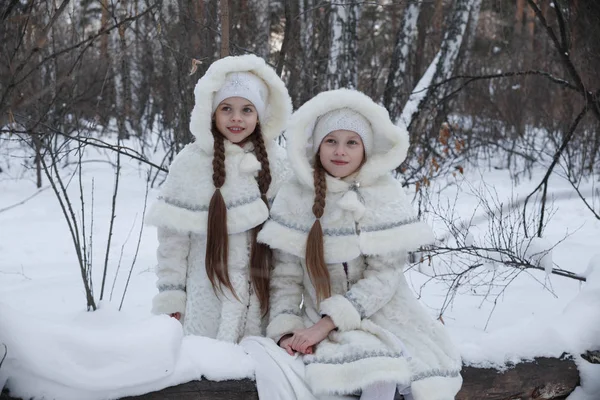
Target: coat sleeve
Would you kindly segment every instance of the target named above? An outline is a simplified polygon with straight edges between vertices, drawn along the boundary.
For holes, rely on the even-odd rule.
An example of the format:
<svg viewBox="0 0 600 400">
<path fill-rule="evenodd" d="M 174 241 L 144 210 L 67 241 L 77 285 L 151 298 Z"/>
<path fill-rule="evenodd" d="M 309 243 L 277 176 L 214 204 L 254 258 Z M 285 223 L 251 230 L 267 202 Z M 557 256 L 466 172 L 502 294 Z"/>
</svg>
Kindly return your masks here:
<svg viewBox="0 0 600 400">
<path fill-rule="evenodd" d="M 366 256 L 367 267 L 364 272 L 363 278 L 357 282 L 343 295 L 335 295 L 321 302 L 320 309 L 321 314 L 330 316 L 337 328 L 341 331 L 351 330 L 359 328 L 362 320 L 371 316 L 389 302 L 398 289 L 401 275 L 406 256 L 405 252 L 382 256 Z"/>
<path fill-rule="evenodd" d="M 267 329 L 267 337 L 271 338 L 276 342 L 280 341 L 281 337 L 298 329 L 304 328 L 301 306 L 303 290 L 303 269 L 299 258 L 279 250 L 274 250 L 274 269 L 271 276 L 270 283 L 270 319 Z"/>
<path fill-rule="evenodd" d="M 152 312 L 155 314 L 169 314 L 177 312 L 184 314 L 186 305 L 186 283 L 188 260 L 191 244 L 189 233 L 182 233 L 168 228 L 158 227 L 158 237 L 159 245 L 157 251 L 157 258 L 158 264 L 156 270 L 158 279 L 156 284 L 159 292 L 153 299 Z"/>
</svg>

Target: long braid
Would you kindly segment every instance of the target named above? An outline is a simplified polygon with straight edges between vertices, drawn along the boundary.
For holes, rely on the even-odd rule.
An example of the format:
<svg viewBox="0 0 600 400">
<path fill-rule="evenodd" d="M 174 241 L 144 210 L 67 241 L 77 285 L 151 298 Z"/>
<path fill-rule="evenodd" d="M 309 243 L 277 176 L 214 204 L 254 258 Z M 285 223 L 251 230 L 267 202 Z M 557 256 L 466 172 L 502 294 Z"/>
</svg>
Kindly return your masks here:
<svg viewBox="0 0 600 400">
<path fill-rule="evenodd" d="M 260 303 L 261 311 L 265 316 L 268 311 L 269 307 L 269 284 L 272 255 L 271 249 L 266 245 L 257 241 L 257 237 L 262 227 L 262 224 L 253 229 L 252 236 L 250 267 L 251 280 Z M 268 190 L 272 180 L 269 161 L 265 146 L 264 140 L 259 124 L 252 136 L 252 141 L 254 145 L 254 151 L 257 158 L 261 165 L 261 169 L 258 173 L 258 177 L 257 181 L 262 198 L 268 209 L 269 205 L 267 195 Z"/>
<path fill-rule="evenodd" d="M 327 189 L 325 171 L 320 161 L 319 155 L 317 153 L 313 176 L 314 182 L 315 196 L 312 209 L 313 213 L 317 219 L 313 224 L 308 235 L 305 255 L 308 273 L 315 288 L 318 303 L 319 302 L 331 296 L 330 277 L 329 272 L 326 265 L 324 255 L 323 232 L 320 219 L 323 216 L 326 203 L 326 191 Z"/>
<path fill-rule="evenodd" d="M 223 135 L 219 133 L 213 120 L 212 130 L 214 141 L 214 152 L 212 164 L 213 168 L 213 183 L 215 187 L 215 191 L 209 203 L 205 263 L 206 272 L 214 291 L 223 293 L 223 285 L 229 289 L 236 299 L 238 298 L 231 283 L 228 271 L 228 241 L 227 218 L 227 208 L 221 192 L 221 188 L 225 182 L 226 176 L 224 139 Z"/>
</svg>

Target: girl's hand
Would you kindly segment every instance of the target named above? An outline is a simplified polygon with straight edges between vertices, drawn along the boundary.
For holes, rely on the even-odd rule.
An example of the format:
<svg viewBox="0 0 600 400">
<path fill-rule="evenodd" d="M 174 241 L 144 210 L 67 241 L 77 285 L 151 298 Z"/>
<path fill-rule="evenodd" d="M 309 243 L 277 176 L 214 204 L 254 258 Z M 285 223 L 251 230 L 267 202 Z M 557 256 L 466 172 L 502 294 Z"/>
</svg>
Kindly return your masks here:
<svg viewBox="0 0 600 400">
<path fill-rule="evenodd" d="M 281 347 L 290 355 L 293 356 L 295 352 L 294 351 L 291 346 L 292 338 L 293 340 L 293 335 L 291 334 L 287 334 L 281 338 L 278 344 Z"/>
<path fill-rule="evenodd" d="M 316 345 L 326 338 L 332 330 L 336 328 L 330 317 L 324 317 L 310 328 L 302 329 L 295 331 L 291 343 L 291 348 L 303 354 L 312 354 L 315 345 Z"/>
<path fill-rule="evenodd" d="M 172 313 L 171 312 L 170 317 L 174 318 L 179 321 L 180 321 L 181 317 L 181 313 L 179 312 L 174 312 L 176 313 Z"/>
</svg>

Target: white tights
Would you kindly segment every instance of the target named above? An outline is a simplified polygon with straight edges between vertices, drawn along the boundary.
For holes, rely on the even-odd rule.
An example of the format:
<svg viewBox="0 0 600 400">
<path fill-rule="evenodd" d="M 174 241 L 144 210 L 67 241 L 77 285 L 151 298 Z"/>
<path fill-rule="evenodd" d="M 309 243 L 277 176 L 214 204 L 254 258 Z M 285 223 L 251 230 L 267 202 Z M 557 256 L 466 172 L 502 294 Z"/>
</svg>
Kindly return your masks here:
<svg viewBox="0 0 600 400">
<path fill-rule="evenodd" d="M 364 388 L 361 395 L 360 400 L 393 400 L 395 396 L 397 385 L 396 383 L 384 382 L 376 382 Z"/>
</svg>

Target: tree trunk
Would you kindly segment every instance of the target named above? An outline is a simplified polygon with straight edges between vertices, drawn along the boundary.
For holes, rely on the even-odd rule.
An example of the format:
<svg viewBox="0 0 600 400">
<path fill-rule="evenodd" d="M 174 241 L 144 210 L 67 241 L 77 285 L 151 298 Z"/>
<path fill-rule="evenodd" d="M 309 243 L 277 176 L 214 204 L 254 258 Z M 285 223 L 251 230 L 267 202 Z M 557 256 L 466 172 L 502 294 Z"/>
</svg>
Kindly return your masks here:
<svg viewBox="0 0 600 400">
<path fill-rule="evenodd" d="M 430 28 L 430 34 L 432 37 L 432 42 L 436 47 L 440 42 L 442 37 L 444 10 L 444 0 L 435 0 L 433 14 L 431 23 Z"/>
<path fill-rule="evenodd" d="M 221 0 L 220 3 L 221 25 L 221 45 L 220 56 L 221 58 L 229 56 L 229 34 L 230 30 L 229 11 L 229 7 L 228 0 Z"/>
<path fill-rule="evenodd" d="M 118 48 L 116 43 L 114 49 L 119 49 L 113 58 L 115 62 L 113 69 L 115 76 L 115 86 L 117 94 L 116 98 L 118 134 L 120 139 L 129 139 L 129 133 L 128 124 L 130 112 L 131 100 L 129 57 L 127 49 L 126 30 L 126 25 L 119 25 L 118 32 Z M 116 14 L 119 20 L 126 18 L 127 12 L 127 7 L 126 0 L 122 0 L 117 6 Z"/>
<path fill-rule="evenodd" d="M 108 0 L 102 0 L 101 22 L 101 27 L 104 28 L 108 26 L 109 18 L 109 9 L 108 11 L 109 4 Z M 109 35 L 102 35 L 101 40 L 100 48 L 101 58 L 106 60 L 108 56 Z"/>
<path fill-rule="evenodd" d="M 270 0 L 254 0 L 252 9 L 255 15 L 257 27 L 257 33 L 255 43 L 256 51 L 258 55 L 268 60 L 270 53 Z"/>
<path fill-rule="evenodd" d="M 517 0 L 516 8 L 515 12 L 515 16 L 514 33 L 516 36 L 520 36 L 522 32 L 523 21 L 525 2 L 527 0 Z"/>
<path fill-rule="evenodd" d="M 408 60 L 410 51 L 413 49 L 418 36 L 417 23 L 420 11 L 421 2 L 417 0 L 409 0 L 405 9 L 401 25 L 398 30 L 394 50 L 392 56 L 391 63 L 384 93 L 384 105 L 389 112 L 392 120 L 396 119 L 401 110 L 401 106 L 406 100 L 410 91 L 411 85 L 410 75 L 408 72 Z"/>
<path fill-rule="evenodd" d="M 533 49 L 534 49 L 535 21 L 536 18 L 534 10 L 530 6 L 527 9 L 527 21 L 526 25 L 527 29 L 527 36 L 526 40 L 527 44 L 528 54 L 532 55 Z"/>
<path fill-rule="evenodd" d="M 463 379 L 463 384 L 455 400 L 564 400 L 579 384 L 579 373 L 573 360 L 569 358 L 550 358 L 540 357 L 531 362 L 520 363 L 504 371 L 488 368 L 480 368 L 464 366 L 461 372 Z M 157 400 L 170 399 L 193 400 L 259 400 L 254 381 L 245 380 L 215 382 L 206 380 L 194 381 L 139 396 L 125 398 L 122 400 Z M 18 400 L 4 392 L 0 400 Z M 394 400 L 401 400 L 402 396 L 397 394 Z"/>
<path fill-rule="evenodd" d="M 360 11 L 359 9 L 360 5 L 353 0 L 343 0 L 338 3 L 331 5 L 330 18 L 330 46 L 328 62 L 328 89 L 347 88 L 357 88 L 357 30 Z"/>
<path fill-rule="evenodd" d="M 414 129 L 419 132 L 426 131 L 426 125 L 429 118 L 436 116 L 434 108 L 444 95 L 444 87 L 432 87 L 450 77 L 453 71 L 462 42 L 471 10 L 475 0 L 456 0 L 455 4 L 447 24 L 446 32 L 440 50 L 426 72 L 420 80 L 404 108 L 400 119 L 397 123 L 406 125 L 411 131 Z M 432 113 L 423 112 L 426 108 L 432 109 Z"/>
<path fill-rule="evenodd" d="M 298 101 L 302 104 L 314 96 L 316 91 L 314 80 L 315 71 L 314 42 L 314 0 L 298 0 L 300 17 L 300 43 L 302 51 L 303 65 L 303 75 L 300 80 L 304 82 Z"/>
</svg>

